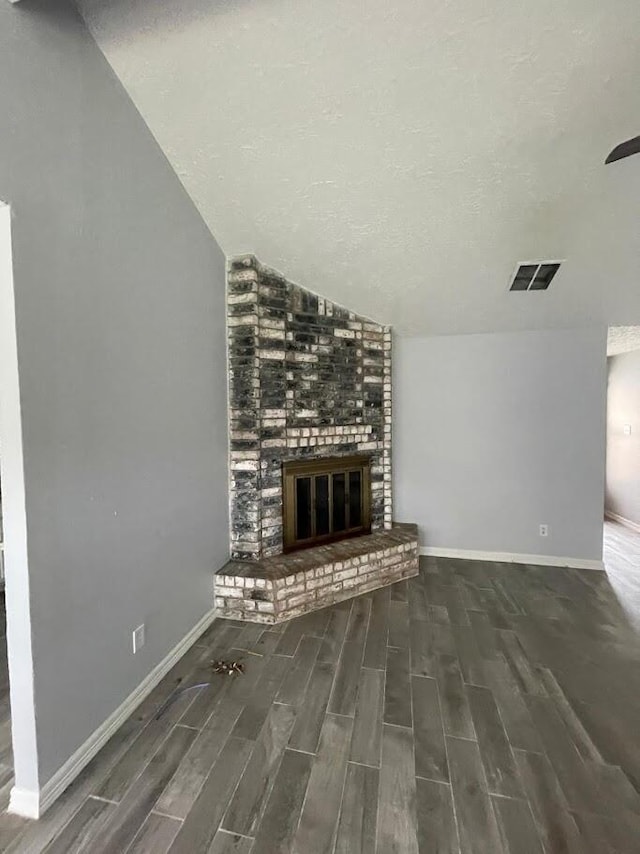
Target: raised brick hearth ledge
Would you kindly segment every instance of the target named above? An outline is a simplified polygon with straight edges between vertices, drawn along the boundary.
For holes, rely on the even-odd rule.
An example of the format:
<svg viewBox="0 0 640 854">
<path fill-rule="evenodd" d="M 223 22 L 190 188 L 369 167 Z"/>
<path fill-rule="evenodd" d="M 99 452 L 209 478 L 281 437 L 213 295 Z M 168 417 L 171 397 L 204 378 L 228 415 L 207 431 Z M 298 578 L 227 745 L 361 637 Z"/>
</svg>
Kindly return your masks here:
<svg viewBox="0 0 640 854">
<path fill-rule="evenodd" d="M 216 574 L 215 601 L 219 616 L 270 624 L 278 623 L 416 575 L 418 571 L 419 546 L 417 524 L 394 524 L 391 528 L 356 538 L 255 561 L 230 561 Z"/>
</svg>

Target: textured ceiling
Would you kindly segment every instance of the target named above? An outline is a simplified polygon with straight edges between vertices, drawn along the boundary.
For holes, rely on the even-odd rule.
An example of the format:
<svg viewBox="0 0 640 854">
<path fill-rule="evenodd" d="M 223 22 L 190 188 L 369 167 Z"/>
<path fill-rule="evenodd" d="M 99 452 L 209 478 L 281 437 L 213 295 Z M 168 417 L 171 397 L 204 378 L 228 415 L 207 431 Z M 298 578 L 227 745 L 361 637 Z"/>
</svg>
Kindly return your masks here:
<svg viewBox="0 0 640 854">
<path fill-rule="evenodd" d="M 640 2 L 634 0 L 395 0 L 113 0 L 79 0 L 94 35 L 226 253 L 255 252 L 263 262 L 332 299 L 409 334 L 468 332 L 583 325 L 640 323 L 640 155 L 606 167 L 603 159 L 618 142 L 640 133 Z M 549 292 L 509 294 L 507 282 L 518 260 L 565 259 Z"/>
<path fill-rule="evenodd" d="M 608 331 L 607 355 L 611 356 L 637 350 L 640 350 L 640 326 L 619 326 L 615 327 L 611 327 Z"/>
</svg>

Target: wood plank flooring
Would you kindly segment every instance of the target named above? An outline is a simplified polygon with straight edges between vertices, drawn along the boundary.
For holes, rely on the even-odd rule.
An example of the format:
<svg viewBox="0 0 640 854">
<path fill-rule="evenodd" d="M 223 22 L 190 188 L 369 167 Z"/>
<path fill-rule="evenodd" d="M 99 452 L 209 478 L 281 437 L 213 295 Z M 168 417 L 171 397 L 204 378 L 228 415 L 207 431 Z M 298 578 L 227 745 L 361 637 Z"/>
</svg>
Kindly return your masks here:
<svg viewBox="0 0 640 854">
<path fill-rule="evenodd" d="M 608 523 L 606 546 L 607 572 L 422 558 L 419 577 L 273 628 L 217 620 L 152 693 L 49 812 L 37 823 L 0 814 L 0 850 L 17 854 L 88 852 L 92 854 L 311 854 L 581 854 L 585 852 L 637 854 L 640 845 L 640 537 Z M 5 669 L 0 680 L 0 775 L 12 773 L 4 733 L 8 722 Z M 212 676 L 209 661 L 224 655 L 245 661 L 245 676 Z M 174 691 L 209 680 L 212 686 L 178 695 Z"/>
</svg>

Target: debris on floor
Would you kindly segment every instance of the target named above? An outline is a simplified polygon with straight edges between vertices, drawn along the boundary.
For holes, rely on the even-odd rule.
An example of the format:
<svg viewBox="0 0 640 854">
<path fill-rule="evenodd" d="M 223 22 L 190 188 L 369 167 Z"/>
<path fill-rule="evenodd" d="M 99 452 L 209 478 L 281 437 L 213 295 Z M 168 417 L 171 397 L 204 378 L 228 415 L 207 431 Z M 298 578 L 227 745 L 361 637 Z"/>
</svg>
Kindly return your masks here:
<svg viewBox="0 0 640 854">
<path fill-rule="evenodd" d="M 235 673 L 240 674 L 244 674 L 244 666 L 241 662 L 233 661 L 229 662 L 221 660 L 217 660 L 212 663 L 213 669 L 216 674 L 228 675 L 232 675 Z"/>
</svg>

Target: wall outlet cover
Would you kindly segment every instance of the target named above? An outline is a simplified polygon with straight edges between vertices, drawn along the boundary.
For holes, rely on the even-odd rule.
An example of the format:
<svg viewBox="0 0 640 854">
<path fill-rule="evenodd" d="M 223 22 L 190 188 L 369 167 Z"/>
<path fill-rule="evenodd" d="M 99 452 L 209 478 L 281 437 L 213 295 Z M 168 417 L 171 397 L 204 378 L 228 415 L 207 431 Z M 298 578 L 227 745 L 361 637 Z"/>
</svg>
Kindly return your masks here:
<svg viewBox="0 0 640 854">
<path fill-rule="evenodd" d="M 632 425 L 630 424 L 625 424 L 623 429 L 624 435 L 631 435 L 632 429 Z"/>
<path fill-rule="evenodd" d="M 542 537 L 547 537 L 549 533 L 549 528 L 547 524 L 540 524 L 539 529 L 539 535 Z"/>
</svg>

